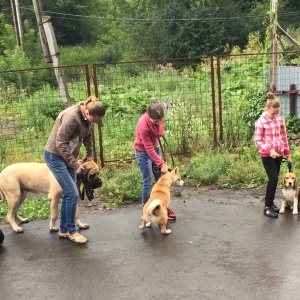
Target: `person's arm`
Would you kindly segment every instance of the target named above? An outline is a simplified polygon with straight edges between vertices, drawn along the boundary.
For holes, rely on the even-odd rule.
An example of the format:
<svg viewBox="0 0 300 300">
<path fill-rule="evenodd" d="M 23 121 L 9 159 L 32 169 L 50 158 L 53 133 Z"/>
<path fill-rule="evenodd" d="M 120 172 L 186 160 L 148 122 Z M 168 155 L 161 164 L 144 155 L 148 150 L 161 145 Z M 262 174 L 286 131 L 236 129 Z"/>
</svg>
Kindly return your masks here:
<svg viewBox="0 0 300 300">
<path fill-rule="evenodd" d="M 153 143 L 150 136 L 150 132 L 146 131 L 145 131 L 141 134 L 141 138 L 146 151 L 148 155 L 154 162 L 159 168 L 161 168 L 163 163 L 164 163 L 163 159 L 156 153 Z"/>
<path fill-rule="evenodd" d="M 284 155 L 287 156 L 287 161 L 288 163 L 292 163 L 291 151 L 290 150 L 287 137 L 286 127 L 284 119 L 282 117 L 281 134 L 281 138 L 283 142 L 284 151 Z"/>
<path fill-rule="evenodd" d="M 71 116 L 70 118 L 62 118 L 61 123 L 57 132 L 56 139 L 56 146 L 57 150 L 64 159 L 70 165 L 76 170 L 79 168 L 80 164 L 71 152 L 70 143 L 73 134 L 79 130 L 79 125 L 74 117 Z M 78 140 L 74 139 L 73 138 L 72 142 L 79 144 L 79 137 Z"/>
<path fill-rule="evenodd" d="M 91 123 L 91 127 L 89 132 L 85 138 L 84 136 L 83 143 L 85 147 L 86 151 L 85 157 L 83 158 L 83 162 L 86 161 L 91 161 L 93 158 L 93 147 L 92 130 L 92 125 Z"/>
<path fill-rule="evenodd" d="M 255 123 L 255 128 L 254 139 L 255 145 L 259 150 L 260 152 L 264 152 L 270 154 L 270 153 L 272 149 L 272 145 L 264 143 L 265 130 L 263 125 L 260 119 L 258 119 Z"/>
</svg>

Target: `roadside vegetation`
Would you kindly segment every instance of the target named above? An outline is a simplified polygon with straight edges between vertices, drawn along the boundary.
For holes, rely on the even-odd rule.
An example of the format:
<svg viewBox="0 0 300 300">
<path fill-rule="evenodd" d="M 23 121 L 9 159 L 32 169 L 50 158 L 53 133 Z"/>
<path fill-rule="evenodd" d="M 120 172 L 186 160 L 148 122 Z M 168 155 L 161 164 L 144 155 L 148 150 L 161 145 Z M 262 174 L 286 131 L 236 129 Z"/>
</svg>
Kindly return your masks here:
<svg viewBox="0 0 300 300">
<path fill-rule="evenodd" d="M 255 119 L 259 116 L 264 105 L 267 86 L 262 75 L 266 73 L 268 61 L 260 61 L 248 54 L 268 52 L 270 48 L 270 35 L 268 15 L 269 1 L 227 1 L 225 6 L 223 0 L 211 1 L 124 1 L 119 3 L 109 0 L 89 0 L 87 5 L 82 5 L 82 1 L 67 2 L 54 0 L 46 2 L 44 8 L 51 15 L 64 66 L 145 59 L 174 58 L 225 54 L 248 55 L 245 62 L 238 56 L 221 60 L 223 101 L 224 123 L 224 141 L 212 146 L 212 114 L 207 108 L 211 100 L 211 92 L 206 81 L 211 71 L 204 59 L 199 63 L 185 63 L 167 64 L 145 70 L 136 66 L 121 70 L 124 77 L 121 83 L 111 75 L 108 65 L 104 68 L 102 76 L 107 82 L 99 84 L 100 98 L 108 106 L 107 115 L 103 121 L 105 150 L 112 159 L 121 156 L 125 158 L 117 163 L 109 163 L 100 171 L 104 186 L 95 191 L 95 195 L 105 202 L 117 205 L 140 203 L 141 185 L 141 175 L 133 157 L 132 143 L 134 138 L 134 124 L 148 105 L 155 89 L 162 91 L 160 96 L 163 100 L 169 95 L 178 100 L 172 111 L 172 122 L 166 117 L 166 137 L 171 146 L 177 145 L 178 149 L 173 150 L 187 154 L 175 156 L 175 164 L 179 168 L 186 185 L 200 189 L 208 186 L 212 188 L 249 189 L 264 188 L 267 179 L 257 150 L 254 146 L 252 138 Z M 1 126 L 0 139 L 9 143 L 0 143 L 0 168 L 17 161 L 43 161 L 40 154 L 57 115 L 65 107 L 55 86 L 55 78 L 52 71 L 43 70 L 38 73 L 30 71 L 18 76 L 8 72 L 0 73 L 0 121 L 6 121 Z M 4 3 L 0 5 L 0 71 L 45 67 L 34 14 L 29 13 L 32 1 L 24 0 L 21 12 L 24 32 L 24 42 L 22 47 L 16 47 L 14 29 Z M 49 218 L 50 208 L 48 199 L 44 197 L 38 199 L 28 198 L 20 208 L 18 212 L 32 220 Z M 288 0 L 281 9 L 286 13 L 279 17 L 282 27 L 287 28 L 290 35 L 300 43 L 299 20 L 296 13 L 300 5 Z M 68 82 L 73 92 L 72 102 L 86 98 L 85 77 L 79 79 L 77 74 L 68 74 L 75 82 Z M 289 133 L 300 133 L 300 120 L 296 117 L 285 116 Z M 292 144 L 293 168 L 296 174 L 300 168 L 300 147 Z M 0 204 L 0 222 L 6 221 L 7 203 Z M 299 53 L 289 57 L 291 64 L 300 64 Z M 114 130 L 114 126 L 105 126 L 117 119 L 123 131 Z M 33 136 L 37 139 L 25 148 L 21 141 Z M 293 50 L 287 40 L 283 38 L 282 43 L 285 50 Z M 76 17 L 68 19 L 60 18 L 60 13 L 69 13 Z M 12 128 L 19 141 L 10 139 Z M 19 120 L 10 128 L 12 118 Z M 285 172 L 287 168 L 283 162 L 281 172 Z M 36 97 L 40 100 L 37 105 L 33 101 Z M 100 13 L 91 17 L 91 11 Z M 122 145 L 115 146 L 119 140 Z M 220 21 L 225 16 L 226 22 Z M 180 138 L 175 134 L 180 131 Z M 166 161 L 171 164 L 169 156 Z"/>
</svg>

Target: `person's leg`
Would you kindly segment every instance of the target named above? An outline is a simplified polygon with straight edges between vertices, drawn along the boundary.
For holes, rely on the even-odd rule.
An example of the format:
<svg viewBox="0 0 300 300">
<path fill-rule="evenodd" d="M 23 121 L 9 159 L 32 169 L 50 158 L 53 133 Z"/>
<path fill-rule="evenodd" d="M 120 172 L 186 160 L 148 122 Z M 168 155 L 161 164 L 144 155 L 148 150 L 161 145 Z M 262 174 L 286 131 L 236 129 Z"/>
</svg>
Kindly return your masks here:
<svg viewBox="0 0 300 300">
<path fill-rule="evenodd" d="M 76 207 L 79 195 L 78 190 L 75 183 L 76 179 L 76 174 L 75 170 L 66 164 L 65 160 L 61 157 L 53 155 L 45 150 L 45 160 L 49 168 L 52 172 L 60 185 L 62 189 L 61 211 L 60 230 L 61 233 L 69 233 L 70 235 L 78 231 L 75 222 L 75 217 Z"/>
<path fill-rule="evenodd" d="M 278 210 L 274 205 L 274 200 L 278 181 L 278 177 L 280 169 L 280 166 L 282 158 L 274 159 L 270 157 L 262 157 L 262 161 L 266 172 L 268 177 L 268 183 L 266 189 L 264 214 L 268 216 L 276 218 L 278 217 L 277 210 Z"/>
<path fill-rule="evenodd" d="M 135 151 L 136 160 L 142 175 L 142 205 L 145 205 L 148 200 L 150 196 L 152 185 L 152 160 L 151 160 L 146 152 Z"/>
<path fill-rule="evenodd" d="M 275 196 L 277 186 L 278 182 L 278 175 L 279 175 L 282 158 L 283 157 L 280 157 L 276 159 L 274 159 L 270 157 L 264 157 L 266 158 L 262 158 L 263 164 L 268 177 L 268 182 L 266 190 L 266 194 L 265 205 L 268 206 L 272 206 Z"/>
</svg>

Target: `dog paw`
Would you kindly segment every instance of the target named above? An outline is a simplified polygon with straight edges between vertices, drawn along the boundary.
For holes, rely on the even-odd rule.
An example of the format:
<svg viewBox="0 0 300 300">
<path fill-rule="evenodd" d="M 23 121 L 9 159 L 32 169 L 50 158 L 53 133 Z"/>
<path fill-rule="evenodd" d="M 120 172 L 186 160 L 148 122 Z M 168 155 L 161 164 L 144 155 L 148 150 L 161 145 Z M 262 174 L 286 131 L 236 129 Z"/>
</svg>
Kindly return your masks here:
<svg viewBox="0 0 300 300">
<path fill-rule="evenodd" d="M 20 222 L 21 224 L 25 224 L 30 222 L 30 220 L 26 218 L 22 218 Z"/>
<path fill-rule="evenodd" d="M 58 232 L 59 230 L 60 229 L 56 227 L 53 227 L 49 228 L 49 229 L 51 233 Z"/>
<path fill-rule="evenodd" d="M 143 225 L 139 226 L 139 229 L 144 229 L 145 227 L 146 226 L 141 226 Z"/>
<path fill-rule="evenodd" d="M 149 228 L 151 227 L 152 223 L 153 222 L 148 222 L 147 224 L 146 222 L 146 227 Z"/>
<path fill-rule="evenodd" d="M 298 213 L 298 211 L 293 211 L 292 214 L 297 215 Z"/>
<path fill-rule="evenodd" d="M 17 227 L 12 229 L 17 233 L 23 233 L 24 231 L 22 227 Z"/>
<path fill-rule="evenodd" d="M 77 224 L 77 225 L 81 230 L 85 230 L 89 229 L 89 225 L 87 224 L 79 223 L 81 224 Z"/>
<path fill-rule="evenodd" d="M 171 233 L 171 230 L 170 229 L 166 229 L 164 233 L 163 231 L 164 235 L 165 233 L 166 235 Z"/>
<path fill-rule="evenodd" d="M 280 214 L 284 213 L 284 210 L 280 209 L 279 213 L 282 213 Z"/>
</svg>

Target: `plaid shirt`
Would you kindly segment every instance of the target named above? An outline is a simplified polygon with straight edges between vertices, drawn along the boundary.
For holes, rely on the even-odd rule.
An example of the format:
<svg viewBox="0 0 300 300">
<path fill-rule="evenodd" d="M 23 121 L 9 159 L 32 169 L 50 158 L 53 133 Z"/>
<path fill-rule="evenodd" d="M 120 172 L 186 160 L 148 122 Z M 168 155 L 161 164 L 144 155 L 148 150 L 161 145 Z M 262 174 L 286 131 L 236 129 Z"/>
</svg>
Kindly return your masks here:
<svg viewBox="0 0 300 300">
<path fill-rule="evenodd" d="M 255 145 L 258 149 L 262 157 L 268 157 L 271 150 L 275 151 L 281 156 L 285 155 L 286 156 L 290 156 L 290 151 L 287 138 L 285 122 L 283 116 L 277 115 L 272 119 L 264 112 L 260 117 L 255 123 L 255 130 L 254 139 Z"/>
</svg>

